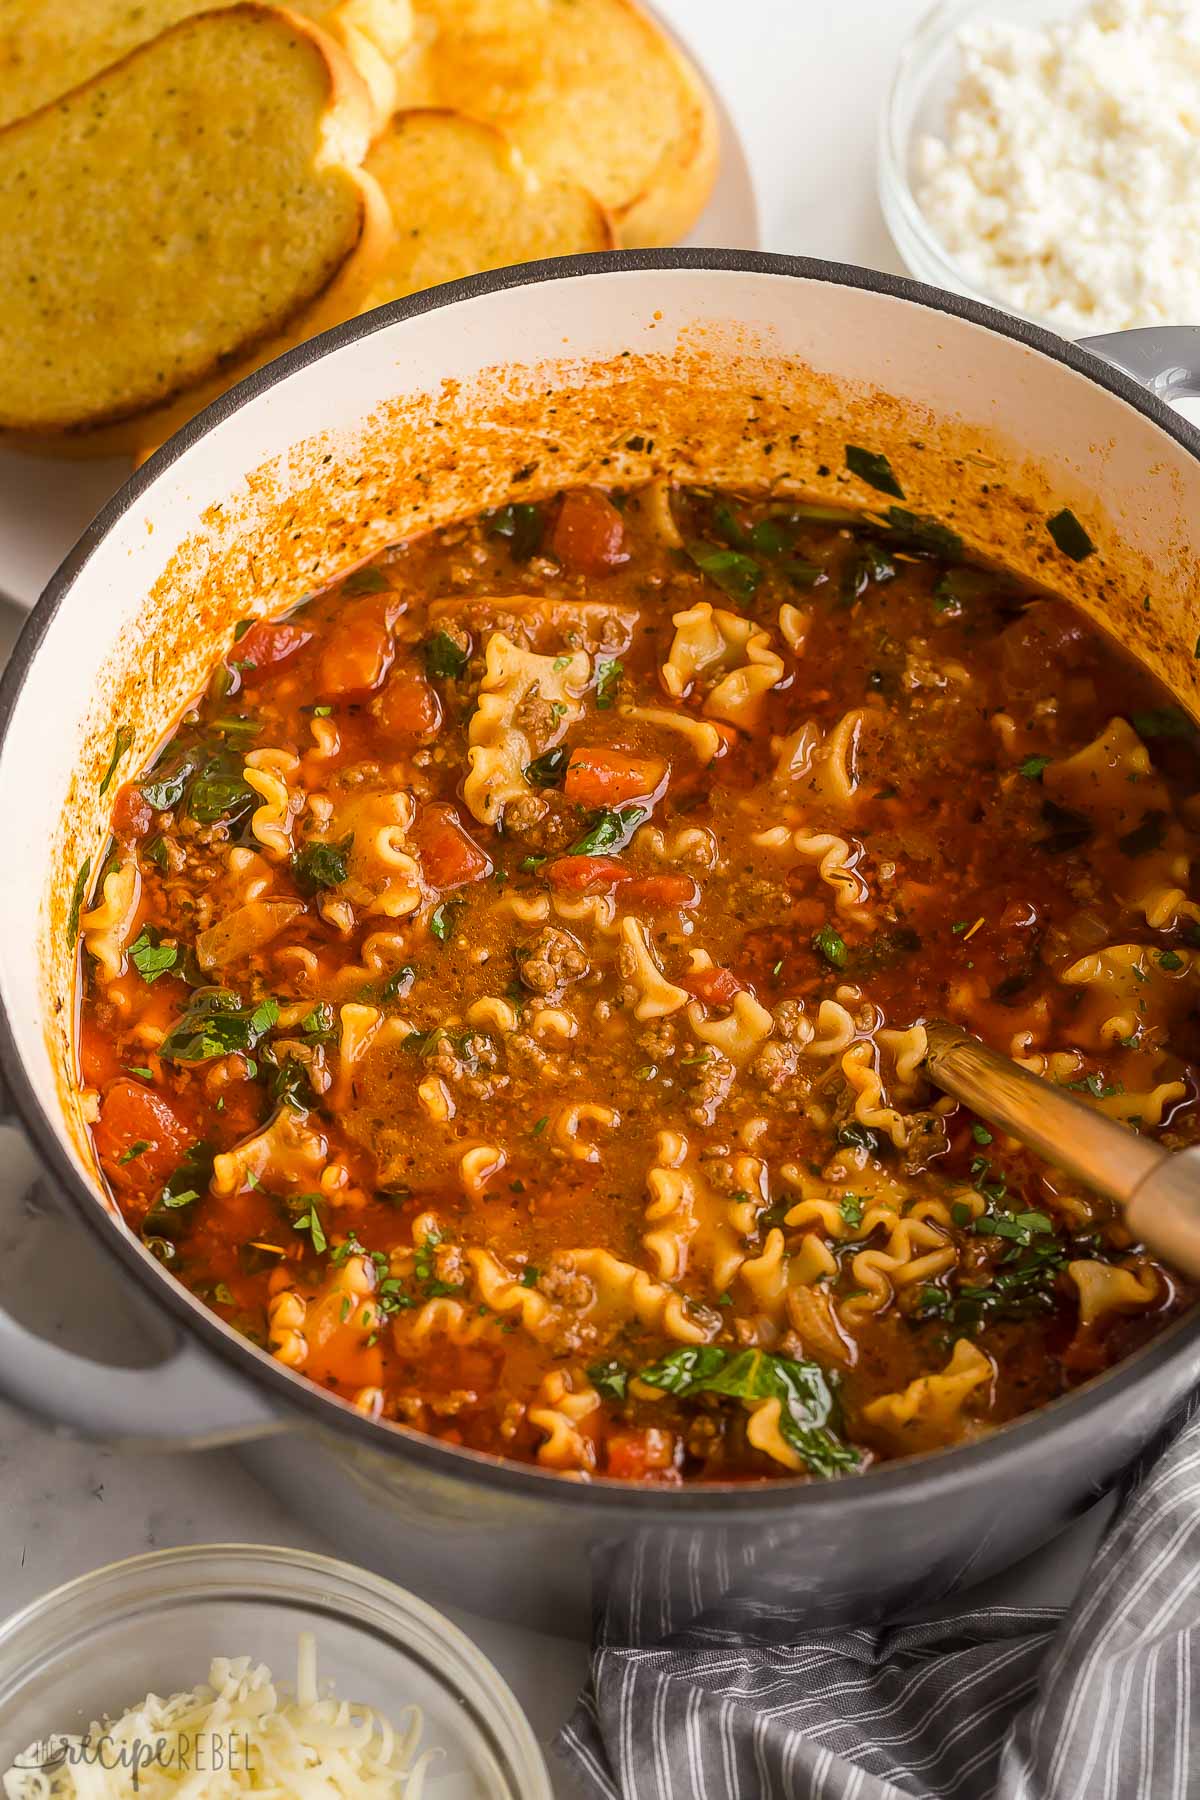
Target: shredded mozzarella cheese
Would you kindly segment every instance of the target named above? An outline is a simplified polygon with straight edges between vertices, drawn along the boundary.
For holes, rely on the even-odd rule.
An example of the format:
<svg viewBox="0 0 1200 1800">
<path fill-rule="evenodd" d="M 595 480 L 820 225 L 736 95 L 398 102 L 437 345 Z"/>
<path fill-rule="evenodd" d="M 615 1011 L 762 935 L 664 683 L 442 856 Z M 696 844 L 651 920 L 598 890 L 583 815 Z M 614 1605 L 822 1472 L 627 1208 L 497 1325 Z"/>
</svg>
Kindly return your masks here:
<svg viewBox="0 0 1200 1800">
<path fill-rule="evenodd" d="M 915 195 L 931 227 L 973 285 L 1023 313 L 1042 318 L 1069 334 L 1196 321 L 1200 307 L 1200 0 L 1098 0 L 1062 23 L 1037 29 L 992 19 L 971 24 L 958 35 L 962 66 L 941 137 L 926 136 L 915 146 Z"/>
<path fill-rule="evenodd" d="M 421 1800 L 427 1766 L 440 1752 L 432 1748 L 416 1754 L 423 1724 L 419 1707 L 405 1708 L 398 1728 L 370 1707 L 334 1697 L 331 1683 L 318 1684 L 315 1639 L 308 1632 L 300 1636 L 295 1695 L 278 1686 L 269 1668 L 248 1658 L 213 1658 L 206 1685 L 162 1699 L 151 1693 L 115 1721 L 95 1722 L 83 1736 L 58 1735 L 30 1746 L 1 1778 L 7 1800 L 187 1800 L 224 1800 L 247 1792 L 277 1800 Z"/>
</svg>

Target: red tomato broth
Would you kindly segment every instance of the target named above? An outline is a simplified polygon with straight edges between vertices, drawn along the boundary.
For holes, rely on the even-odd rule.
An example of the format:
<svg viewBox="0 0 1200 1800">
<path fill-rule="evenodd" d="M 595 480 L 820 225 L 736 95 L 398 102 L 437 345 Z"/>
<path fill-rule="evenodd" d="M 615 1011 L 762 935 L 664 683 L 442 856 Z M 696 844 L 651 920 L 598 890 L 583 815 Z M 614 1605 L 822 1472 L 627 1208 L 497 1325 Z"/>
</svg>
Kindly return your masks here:
<svg viewBox="0 0 1200 1800">
<path fill-rule="evenodd" d="M 758 500 L 682 491 L 672 499 L 683 550 L 642 495 L 586 491 L 493 514 L 401 545 L 278 623 L 247 628 L 151 773 L 114 794 L 115 860 L 136 858 L 141 890 L 114 982 L 85 948 L 82 1077 L 97 1098 L 96 1149 L 121 1209 L 177 1276 L 245 1333 L 370 1413 L 461 1443 L 582 1473 L 667 1482 L 818 1474 L 971 1438 L 1048 1400 L 1145 1341 L 1192 1299 L 1187 1287 L 1130 1243 L 1104 1202 L 1079 1194 L 901 1069 L 881 1033 L 946 1015 L 1047 1066 L 1099 1105 L 1161 1090 L 1159 1137 L 1174 1147 L 1194 1139 L 1195 1004 L 1182 1005 L 1197 925 L 1185 908 L 1151 929 L 1137 893 L 1172 885 L 1154 858 L 1187 857 L 1198 748 L 1161 689 L 1067 606 L 1002 576 Z M 530 755 L 495 824 L 471 814 L 471 737 L 492 639 L 553 660 L 546 686 L 583 650 L 587 688 L 561 704 L 533 687 L 510 712 Z M 681 615 L 701 604 L 762 631 L 782 672 L 738 714 L 722 717 L 725 676 L 754 665 L 728 646 L 672 695 L 663 674 Z M 1046 781 L 1116 718 L 1143 721 L 1148 803 L 1052 801 Z M 1083 957 L 1131 942 L 1142 947 L 1147 996 L 1121 1041 L 1098 1032 L 1113 980 L 1062 982 Z M 281 929 L 219 969 L 198 966 L 206 930 L 263 897 L 295 903 Z M 280 849 L 243 774 L 246 754 L 290 752 Z M 181 1014 L 217 986 L 231 994 L 207 1056 L 170 1053 Z M 856 904 L 818 856 L 753 841 L 781 828 L 840 841 Z M 768 1016 L 766 1034 L 732 1060 L 718 1046 L 740 1003 Z M 646 1209 L 678 1186 L 676 1162 L 694 1186 L 664 1246 Z M 858 1044 L 880 1082 L 877 1125 L 842 1060 Z M 650 1000 L 621 920 L 635 920 L 668 1000 Z M 1072 1267 L 1087 1264 L 1114 1303 L 1085 1321 Z M 162 1198 L 173 1168 L 198 1144 L 201 1176 L 178 1206 Z M 823 1003 L 851 1034 L 844 1051 L 819 1051 Z M 145 930 L 173 964 L 147 977 L 136 950 Z M 246 1150 L 283 1119 L 296 1141 L 277 1154 Z M 196 767 L 228 810 L 195 817 Z M 192 770 L 172 805 L 148 802 L 177 769 Z M 501 1149 L 503 1166 L 468 1177 L 464 1156 Z M 782 743 L 807 725 L 813 741 L 788 770 Z M 858 716 L 844 756 L 828 746 L 847 715 Z M 793 649 L 780 608 L 807 615 Z M 773 1293 L 764 1267 L 776 1247 L 783 1276 Z"/>
</svg>

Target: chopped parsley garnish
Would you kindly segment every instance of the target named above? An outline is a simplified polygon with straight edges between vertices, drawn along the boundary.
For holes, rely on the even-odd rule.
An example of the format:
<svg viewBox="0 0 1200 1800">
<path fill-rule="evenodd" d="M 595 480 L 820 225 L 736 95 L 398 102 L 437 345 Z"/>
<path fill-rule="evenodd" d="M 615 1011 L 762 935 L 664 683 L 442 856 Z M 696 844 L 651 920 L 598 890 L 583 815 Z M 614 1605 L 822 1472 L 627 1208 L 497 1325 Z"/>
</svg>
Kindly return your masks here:
<svg viewBox="0 0 1200 1800">
<path fill-rule="evenodd" d="M 1159 954 L 1158 961 L 1161 968 L 1170 971 L 1180 970 L 1185 967 L 1185 961 L 1176 951 L 1168 949 Z"/>
<path fill-rule="evenodd" d="M 1026 758 L 1019 766 L 1019 774 L 1026 779 L 1032 781 L 1040 781 L 1044 771 L 1049 765 L 1053 759 L 1047 755 L 1039 754 L 1033 754 Z"/>
<path fill-rule="evenodd" d="M 544 536 L 545 522 L 541 507 L 535 503 L 512 503 L 496 510 L 488 516 L 487 528 L 490 534 L 507 540 L 510 552 L 514 560 L 520 562 L 527 561 L 540 550 Z"/>
<path fill-rule="evenodd" d="M 993 1134 L 982 1124 L 977 1122 L 972 1125 L 972 1137 L 977 1144 L 984 1146 L 993 1143 Z"/>
<path fill-rule="evenodd" d="M 687 554 L 704 575 L 729 597 L 739 604 L 748 604 L 753 598 L 762 578 L 763 572 L 761 565 L 752 558 L 732 549 L 719 547 L 697 540 L 691 540 L 686 543 Z"/>
<path fill-rule="evenodd" d="M 836 1407 L 828 1377 L 817 1364 L 758 1350 L 731 1352 L 717 1346 L 705 1345 L 670 1351 L 660 1362 L 638 1372 L 640 1382 L 684 1398 L 706 1393 L 738 1400 L 779 1400 L 779 1432 L 815 1475 L 827 1477 L 859 1467 L 859 1453 L 843 1441 L 835 1429 Z"/>
<path fill-rule="evenodd" d="M 644 808 L 628 807 L 618 811 L 602 810 L 592 815 L 588 829 L 570 848 L 569 855 L 593 855 L 617 851 L 626 846 L 639 826 L 648 815 Z"/>
<path fill-rule="evenodd" d="M 551 788 L 560 786 L 564 780 L 571 755 L 569 747 L 561 745 L 547 751 L 526 765 L 523 772 L 525 780 L 534 788 Z"/>
<path fill-rule="evenodd" d="M 115 776 L 119 763 L 133 742 L 133 734 L 124 728 L 119 728 L 116 734 L 112 754 L 98 791 L 100 798 L 105 795 Z"/>
<path fill-rule="evenodd" d="M 1047 530 L 1059 550 L 1073 560 L 1082 561 L 1095 552 L 1096 546 L 1073 512 L 1065 508 L 1045 521 Z"/>
<path fill-rule="evenodd" d="M 847 469 L 872 488 L 901 500 L 905 498 L 904 492 L 886 456 L 854 445 L 846 445 L 845 450 L 845 464 Z"/>
<path fill-rule="evenodd" d="M 434 679 L 458 680 L 464 672 L 469 662 L 468 652 L 460 647 L 444 630 L 438 630 L 425 640 L 423 651 L 427 674 Z"/>
<path fill-rule="evenodd" d="M 305 1037 L 315 1041 L 327 1041 L 335 1035 L 336 1016 L 332 1004 L 322 1002 L 315 1005 L 306 1017 L 301 1021 L 300 1030 Z"/>
<path fill-rule="evenodd" d="M 164 945 L 159 942 L 159 933 L 154 927 L 145 926 L 130 947 L 129 955 L 142 978 L 148 983 L 152 983 L 160 976 L 175 966 L 179 956 L 177 945 Z"/>
<path fill-rule="evenodd" d="M 128 1072 L 136 1076 L 149 1082 L 154 1082 L 154 1072 L 150 1067 L 143 1065 L 127 1065 Z"/>
<path fill-rule="evenodd" d="M 813 946 L 831 968 L 840 969 L 845 967 L 848 957 L 848 951 L 845 941 L 831 925 L 825 924 L 813 936 Z"/>
<path fill-rule="evenodd" d="M 541 1275 L 541 1270 L 533 1265 L 526 1265 L 521 1274 L 520 1279 L 521 1285 L 526 1288 L 534 1288 Z M 520 1191 L 524 1191 L 522 1186 L 511 1184 Z"/>
<path fill-rule="evenodd" d="M 295 1231 L 309 1233 L 313 1250 L 319 1255 L 327 1251 L 328 1241 L 316 1205 L 322 1196 L 315 1194 L 306 1194 L 296 1197 L 289 1205 L 293 1211 L 292 1226 Z"/>
<path fill-rule="evenodd" d="M 311 896 L 323 890 L 335 888 L 345 883 L 348 877 L 348 858 L 353 845 L 353 832 L 340 841 L 331 843 L 311 842 L 290 857 L 290 867 L 293 879 L 302 892 Z"/>
<path fill-rule="evenodd" d="M 1093 1098 L 1102 1099 L 1114 1096 L 1123 1091 L 1121 1084 L 1110 1084 L 1102 1073 L 1095 1071 L 1088 1075 L 1066 1084 L 1069 1090 L 1090 1094 Z"/>
<path fill-rule="evenodd" d="M 151 1148 L 150 1140 L 138 1140 L 127 1148 L 125 1152 L 118 1158 L 118 1165 L 126 1165 L 143 1154 L 147 1149 Z"/>
<path fill-rule="evenodd" d="M 841 1214 L 844 1221 L 852 1227 L 859 1226 L 863 1222 L 865 1204 L 863 1196 L 856 1193 L 848 1192 L 841 1196 L 839 1204 Z"/>
<path fill-rule="evenodd" d="M 83 861 L 78 870 L 73 887 L 67 922 L 68 941 L 73 946 L 78 937 L 80 916 L 91 866 L 91 859 L 89 855 Z"/>
<path fill-rule="evenodd" d="M 624 676 L 624 668 L 620 659 L 598 659 L 596 666 L 596 706 L 598 710 L 608 710 L 613 707 Z"/>
<path fill-rule="evenodd" d="M 441 942 L 446 942 L 456 927 L 457 918 L 465 906 L 465 902 L 461 900 L 448 900 L 440 903 L 434 910 L 430 918 L 430 932 Z"/>
</svg>

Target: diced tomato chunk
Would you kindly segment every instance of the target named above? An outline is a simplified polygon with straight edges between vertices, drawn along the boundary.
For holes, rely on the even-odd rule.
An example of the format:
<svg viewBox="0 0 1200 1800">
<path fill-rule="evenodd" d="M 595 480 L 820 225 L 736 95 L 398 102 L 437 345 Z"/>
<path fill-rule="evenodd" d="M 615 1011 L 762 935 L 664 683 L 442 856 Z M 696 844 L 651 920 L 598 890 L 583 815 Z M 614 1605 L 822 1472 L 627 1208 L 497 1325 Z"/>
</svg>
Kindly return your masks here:
<svg viewBox="0 0 1200 1800">
<path fill-rule="evenodd" d="M 617 749 L 580 747 L 572 752 L 564 783 L 566 799 L 583 807 L 610 807 L 654 794 L 666 774 L 666 765 L 662 758 L 637 756 Z"/>
<path fill-rule="evenodd" d="M 681 984 L 705 1004 L 728 1007 L 745 985 L 727 968 L 717 966 L 712 968 L 691 973 L 682 977 Z"/>
<path fill-rule="evenodd" d="M 389 613 L 395 606 L 394 596 L 372 596 L 344 609 L 339 620 L 334 624 L 321 656 L 318 678 L 319 691 L 324 695 L 357 695 L 374 691 L 382 684 L 392 663 L 394 652 L 389 626 Z"/>
<path fill-rule="evenodd" d="M 701 897 L 699 884 L 692 876 L 658 875 L 632 879 L 624 891 L 631 900 L 643 902 L 652 907 L 668 906 L 689 907 L 698 905 Z"/>
<path fill-rule="evenodd" d="M 123 842 L 131 842 L 145 835 L 150 828 L 154 817 L 154 812 L 137 784 L 130 783 L 121 789 L 114 806 L 112 820 L 113 833 Z"/>
<path fill-rule="evenodd" d="M 615 1479 L 640 1480 L 650 1474 L 674 1467 L 675 1435 L 671 1432 L 654 1427 L 615 1433 L 608 1438 L 605 1445 L 607 1474 Z"/>
<path fill-rule="evenodd" d="M 554 529 L 552 547 L 555 555 L 568 571 L 597 576 L 608 574 L 630 559 L 624 547 L 624 525 L 620 512 L 604 494 L 592 489 L 571 490 L 564 495 Z"/>
<path fill-rule="evenodd" d="M 419 815 L 412 834 L 420 855 L 424 875 L 431 886 L 441 890 L 455 888 L 485 878 L 492 870 L 492 861 L 464 829 L 454 806 L 439 803 L 425 807 Z"/>
<path fill-rule="evenodd" d="M 253 685 L 264 678 L 268 672 L 289 658 L 310 641 L 313 631 L 300 624 L 286 621 L 274 623 L 263 621 L 255 624 L 238 640 L 231 652 L 230 660 L 238 664 L 244 685 Z"/>
<path fill-rule="evenodd" d="M 101 1029 L 90 1015 L 85 1013 L 80 1023 L 79 1046 L 80 1077 L 84 1086 L 100 1089 L 119 1074 L 123 1066 L 112 1037 Z"/>
<path fill-rule="evenodd" d="M 553 886 L 573 892 L 603 891 L 633 878 L 633 871 L 617 858 L 587 855 L 568 855 L 557 859 L 548 866 L 546 873 Z"/>
<path fill-rule="evenodd" d="M 109 1179 L 120 1188 L 143 1188 L 165 1182 L 178 1166 L 195 1136 L 166 1099 L 135 1080 L 120 1077 L 104 1094 L 94 1135 L 97 1151 Z"/>
<path fill-rule="evenodd" d="M 393 668 L 373 709 L 384 731 L 397 738 L 425 742 L 436 736 L 442 722 L 443 712 L 441 701 L 437 691 L 421 672 L 409 663 L 402 663 Z"/>
</svg>

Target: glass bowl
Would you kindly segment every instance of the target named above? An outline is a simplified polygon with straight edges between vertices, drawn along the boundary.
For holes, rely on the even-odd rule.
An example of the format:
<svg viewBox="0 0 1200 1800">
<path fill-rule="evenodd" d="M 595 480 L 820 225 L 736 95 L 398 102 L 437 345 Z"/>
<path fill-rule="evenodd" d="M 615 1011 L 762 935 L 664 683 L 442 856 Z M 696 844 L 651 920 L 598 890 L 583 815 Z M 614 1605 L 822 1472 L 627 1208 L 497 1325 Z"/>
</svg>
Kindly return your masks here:
<svg viewBox="0 0 1200 1800">
<path fill-rule="evenodd" d="M 58 1733 L 82 1732 L 93 1719 L 120 1712 L 147 1694 L 190 1689 L 205 1680 L 211 1657 L 249 1655 L 266 1662 L 279 1680 L 294 1684 L 298 1636 L 307 1629 L 316 1636 L 318 1676 L 334 1680 L 337 1696 L 364 1701 L 396 1721 L 403 1707 L 415 1702 L 426 1715 L 421 1745 L 440 1745 L 444 1752 L 428 1770 L 427 1791 L 440 1800 L 554 1800 L 547 1772 L 533 1732 L 505 1682 L 462 1632 L 424 1602 L 380 1577 L 339 1561 L 280 1547 L 221 1545 L 167 1550 L 110 1565 L 52 1591 L 0 1624 L 0 1771 L 28 1747 Z"/>
<path fill-rule="evenodd" d="M 884 106 L 879 135 L 878 178 L 881 205 L 890 234 L 908 270 L 919 280 L 985 303 L 1064 335 L 1061 326 L 1021 310 L 1004 298 L 977 285 L 941 243 L 917 202 L 913 184 L 915 146 L 922 136 L 942 133 L 946 108 L 959 73 L 958 31 L 971 20 L 986 18 L 1033 26 L 1055 23 L 1079 11 L 1085 0 L 939 0 L 919 23 L 905 43 Z"/>
</svg>

